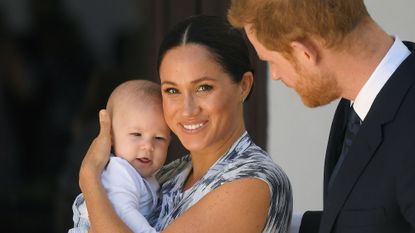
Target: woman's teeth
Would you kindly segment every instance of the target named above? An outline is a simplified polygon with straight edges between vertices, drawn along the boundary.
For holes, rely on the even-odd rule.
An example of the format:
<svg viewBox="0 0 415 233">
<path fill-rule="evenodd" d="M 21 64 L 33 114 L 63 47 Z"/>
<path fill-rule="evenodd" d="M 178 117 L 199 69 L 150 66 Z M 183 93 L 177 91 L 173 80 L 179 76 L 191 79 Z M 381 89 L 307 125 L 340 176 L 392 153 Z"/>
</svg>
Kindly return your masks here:
<svg viewBox="0 0 415 233">
<path fill-rule="evenodd" d="M 199 123 L 199 124 L 183 125 L 184 128 L 190 130 L 194 130 L 199 128 L 203 126 L 204 125 L 203 123 Z"/>
</svg>

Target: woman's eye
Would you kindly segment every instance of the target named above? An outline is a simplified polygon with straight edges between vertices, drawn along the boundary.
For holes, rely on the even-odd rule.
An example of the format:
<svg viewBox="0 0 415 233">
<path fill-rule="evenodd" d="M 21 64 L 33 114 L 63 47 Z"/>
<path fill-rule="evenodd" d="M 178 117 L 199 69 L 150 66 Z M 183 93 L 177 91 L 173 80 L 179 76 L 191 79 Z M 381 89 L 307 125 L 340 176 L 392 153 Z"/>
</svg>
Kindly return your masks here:
<svg viewBox="0 0 415 233">
<path fill-rule="evenodd" d="M 197 90 L 202 92 L 209 91 L 213 89 L 213 87 L 209 85 L 203 85 L 199 86 Z"/>
<path fill-rule="evenodd" d="M 131 133 L 131 135 L 139 137 L 143 134 L 136 132 L 135 133 Z"/>
<path fill-rule="evenodd" d="M 168 88 L 164 89 L 164 92 L 168 94 L 174 94 L 178 93 L 178 90 L 175 88 Z"/>
</svg>

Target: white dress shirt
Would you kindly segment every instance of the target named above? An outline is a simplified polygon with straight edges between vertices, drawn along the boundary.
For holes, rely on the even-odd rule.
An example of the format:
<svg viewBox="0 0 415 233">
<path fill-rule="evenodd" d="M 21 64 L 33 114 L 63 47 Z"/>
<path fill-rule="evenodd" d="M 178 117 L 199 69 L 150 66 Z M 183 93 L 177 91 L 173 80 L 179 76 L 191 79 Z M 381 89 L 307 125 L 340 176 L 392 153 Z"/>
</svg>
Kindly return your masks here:
<svg viewBox="0 0 415 233">
<path fill-rule="evenodd" d="M 381 61 L 367 81 L 359 92 L 355 100 L 354 99 L 353 107 L 356 112 L 363 122 L 372 105 L 376 97 L 386 83 L 395 71 L 404 60 L 409 56 L 411 52 L 409 50 L 397 36 L 394 36 L 395 41 L 385 56 Z"/>
</svg>

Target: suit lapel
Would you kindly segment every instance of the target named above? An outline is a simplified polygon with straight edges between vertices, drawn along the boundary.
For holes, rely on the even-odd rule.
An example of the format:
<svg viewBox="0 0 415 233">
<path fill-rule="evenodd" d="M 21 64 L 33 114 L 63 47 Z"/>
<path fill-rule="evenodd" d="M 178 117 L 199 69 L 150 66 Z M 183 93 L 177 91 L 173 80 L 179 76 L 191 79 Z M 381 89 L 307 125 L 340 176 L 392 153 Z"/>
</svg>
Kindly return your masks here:
<svg viewBox="0 0 415 233">
<path fill-rule="evenodd" d="M 407 44 L 412 53 L 400 66 L 390 78 L 376 98 L 348 153 L 338 174 L 331 189 L 327 191 L 327 185 L 328 179 L 325 179 L 325 201 L 324 210 L 320 227 L 320 233 L 326 233 L 331 232 L 337 217 L 353 188 L 361 175 L 375 154 L 383 139 L 382 130 L 383 125 L 393 120 L 394 117 L 409 88 L 413 85 L 414 81 L 415 67 L 415 55 L 413 49 L 413 44 Z M 330 149 L 330 142 L 327 152 L 326 157 L 333 157 L 333 153 L 334 149 Z M 332 168 L 326 167 L 327 173 L 325 177 L 330 175 Z M 328 162 L 329 158 L 326 161 L 326 166 Z"/>
<path fill-rule="evenodd" d="M 346 200 L 360 176 L 371 159 L 382 140 L 382 135 L 381 126 L 378 124 L 371 124 L 370 126 L 362 125 L 362 126 L 352 145 L 332 186 L 326 195 L 325 202 L 325 207 L 322 219 L 321 232 L 330 232 L 339 212 L 343 206 Z"/>
</svg>

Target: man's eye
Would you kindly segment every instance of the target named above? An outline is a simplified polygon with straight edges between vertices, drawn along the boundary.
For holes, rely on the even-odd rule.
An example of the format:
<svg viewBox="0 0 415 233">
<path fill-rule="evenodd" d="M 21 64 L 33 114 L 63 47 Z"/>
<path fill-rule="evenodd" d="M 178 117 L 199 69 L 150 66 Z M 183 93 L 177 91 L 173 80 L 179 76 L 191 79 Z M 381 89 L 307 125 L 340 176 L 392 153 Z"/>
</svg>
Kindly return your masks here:
<svg viewBox="0 0 415 233">
<path fill-rule="evenodd" d="M 178 93 L 178 90 L 175 88 L 168 88 L 164 89 L 164 92 L 168 94 L 174 94 Z"/>
<path fill-rule="evenodd" d="M 214 88 L 210 85 L 203 85 L 199 86 L 197 90 L 200 91 L 204 92 L 205 91 L 209 91 L 213 89 Z"/>
</svg>

